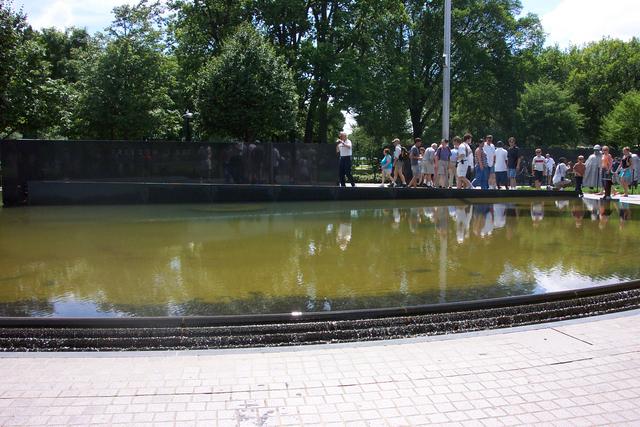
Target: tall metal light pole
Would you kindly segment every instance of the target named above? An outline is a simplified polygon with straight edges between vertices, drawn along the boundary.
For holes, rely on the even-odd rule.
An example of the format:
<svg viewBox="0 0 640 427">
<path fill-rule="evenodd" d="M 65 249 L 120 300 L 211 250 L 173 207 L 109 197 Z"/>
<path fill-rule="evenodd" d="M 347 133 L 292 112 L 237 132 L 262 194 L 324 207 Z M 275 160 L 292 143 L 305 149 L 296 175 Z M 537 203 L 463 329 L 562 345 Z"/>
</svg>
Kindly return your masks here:
<svg viewBox="0 0 640 427">
<path fill-rule="evenodd" d="M 444 38 L 443 69 L 443 101 L 442 124 L 442 138 L 449 140 L 450 124 L 450 88 L 451 66 L 451 11 L 452 9 L 451 0 L 445 0 L 444 21 Z"/>
</svg>

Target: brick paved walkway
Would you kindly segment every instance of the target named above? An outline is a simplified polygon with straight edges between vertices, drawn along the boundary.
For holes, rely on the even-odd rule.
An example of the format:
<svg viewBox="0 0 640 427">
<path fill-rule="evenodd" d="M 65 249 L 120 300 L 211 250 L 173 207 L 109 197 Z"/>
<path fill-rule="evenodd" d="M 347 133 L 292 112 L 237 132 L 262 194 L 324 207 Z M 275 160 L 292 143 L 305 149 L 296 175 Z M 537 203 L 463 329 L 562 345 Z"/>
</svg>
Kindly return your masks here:
<svg viewBox="0 0 640 427">
<path fill-rule="evenodd" d="M 466 335 L 443 340 L 423 339 L 372 344 L 287 348 L 265 351 L 232 351 L 145 353 L 0 355 L 0 425 L 201 425 L 242 426 L 265 425 L 422 425 L 431 424 L 472 425 L 638 425 L 640 421 L 640 311 L 625 315 L 596 319 L 578 323 L 553 324 L 533 329 L 477 336 Z"/>
<path fill-rule="evenodd" d="M 631 194 L 630 196 L 626 198 L 621 196 L 621 195 L 614 196 L 612 197 L 614 201 L 622 201 L 622 202 L 631 204 L 640 205 L 640 195 L 636 194 Z M 595 200 L 599 200 L 603 197 L 593 194 L 585 194 L 584 197 L 590 199 Z"/>
</svg>

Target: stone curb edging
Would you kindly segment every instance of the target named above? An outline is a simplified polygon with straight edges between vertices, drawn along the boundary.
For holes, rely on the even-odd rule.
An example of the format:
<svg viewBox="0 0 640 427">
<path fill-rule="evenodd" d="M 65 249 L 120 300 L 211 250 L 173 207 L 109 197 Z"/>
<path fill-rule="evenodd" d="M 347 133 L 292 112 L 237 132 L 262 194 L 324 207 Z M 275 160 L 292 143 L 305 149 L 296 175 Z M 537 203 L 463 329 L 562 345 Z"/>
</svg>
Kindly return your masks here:
<svg viewBox="0 0 640 427">
<path fill-rule="evenodd" d="M 28 326 L 28 322 L 18 323 L 18 319 L 0 319 L 0 351 L 112 351 L 135 350 L 171 350 L 255 347 L 366 341 L 467 332 L 521 326 L 538 323 L 558 321 L 611 313 L 640 308 L 640 281 L 555 294 L 541 295 L 490 300 L 484 306 L 479 302 L 467 303 L 467 309 L 462 309 L 462 303 L 445 305 L 452 310 L 444 309 L 419 312 L 417 307 L 406 309 L 405 313 L 385 316 L 379 314 L 367 318 L 362 312 L 359 318 L 344 316 L 345 312 L 337 314 L 332 321 L 306 318 L 287 322 L 239 323 L 228 325 L 219 324 L 206 326 L 191 325 L 150 327 L 150 318 L 126 320 L 145 320 L 144 324 L 129 327 L 119 326 L 110 327 L 106 321 L 101 326 L 85 327 L 78 321 L 73 327 L 70 321 L 65 327 L 59 322 L 44 326 L 46 319 L 32 319 L 41 322 L 39 326 Z M 75 319 L 47 319 L 52 320 L 79 320 Z"/>
</svg>

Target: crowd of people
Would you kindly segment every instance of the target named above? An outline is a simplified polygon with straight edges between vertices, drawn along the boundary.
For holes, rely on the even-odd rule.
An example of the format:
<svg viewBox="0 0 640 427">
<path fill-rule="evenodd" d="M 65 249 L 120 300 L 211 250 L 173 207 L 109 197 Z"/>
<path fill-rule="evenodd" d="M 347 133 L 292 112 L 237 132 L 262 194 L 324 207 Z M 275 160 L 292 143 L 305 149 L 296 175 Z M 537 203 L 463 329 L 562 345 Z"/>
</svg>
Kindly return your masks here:
<svg viewBox="0 0 640 427">
<path fill-rule="evenodd" d="M 531 185 L 538 189 L 546 188 L 559 190 L 574 185 L 578 195 L 582 197 L 584 187 L 596 188 L 606 198 L 611 198 L 613 184 L 622 184 L 624 196 L 628 196 L 630 188 L 637 186 L 640 169 L 640 158 L 627 147 L 623 149 L 622 156 L 614 158 L 610 153 L 609 147 L 596 145 L 593 154 L 586 160 L 581 154 L 573 162 L 561 156 L 557 162 L 549 153 L 543 156 L 541 148 L 535 149 L 535 155 L 529 164 L 521 154 L 514 137 L 510 137 L 506 145 L 501 141 L 493 142 L 493 136 L 489 135 L 474 144 L 472 134 L 465 134 L 463 138 L 454 137 L 451 145 L 445 138 L 438 144 L 424 145 L 418 137 L 408 151 L 397 138 L 393 140 L 393 147 L 384 149 L 380 166 L 382 174 L 382 186 L 446 188 L 516 189 L 518 185 Z M 351 173 L 351 162 L 352 144 L 345 133 L 340 133 L 337 149 L 340 154 L 340 185 L 345 186 L 345 176 L 354 187 L 355 182 Z"/>
</svg>

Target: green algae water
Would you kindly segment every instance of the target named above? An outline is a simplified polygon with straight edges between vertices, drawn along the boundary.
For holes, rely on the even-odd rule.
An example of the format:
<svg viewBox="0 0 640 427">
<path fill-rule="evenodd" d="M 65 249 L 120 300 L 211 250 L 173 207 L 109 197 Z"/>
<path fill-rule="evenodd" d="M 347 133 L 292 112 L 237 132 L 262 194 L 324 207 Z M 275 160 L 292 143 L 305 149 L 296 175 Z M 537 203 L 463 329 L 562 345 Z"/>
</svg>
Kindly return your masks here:
<svg viewBox="0 0 640 427">
<path fill-rule="evenodd" d="M 640 279 L 639 247 L 640 241 L 640 208 L 622 203 L 584 200 L 503 199 L 470 203 L 459 201 L 402 201 L 87 207 L 34 207 L 0 210 L 0 316 L 98 317 L 215 315 L 325 311 L 408 306 L 554 292 Z"/>
</svg>

